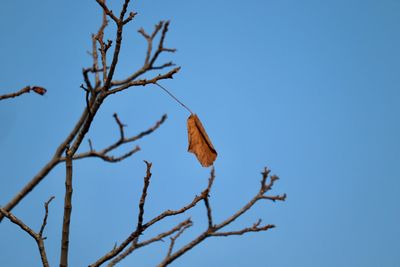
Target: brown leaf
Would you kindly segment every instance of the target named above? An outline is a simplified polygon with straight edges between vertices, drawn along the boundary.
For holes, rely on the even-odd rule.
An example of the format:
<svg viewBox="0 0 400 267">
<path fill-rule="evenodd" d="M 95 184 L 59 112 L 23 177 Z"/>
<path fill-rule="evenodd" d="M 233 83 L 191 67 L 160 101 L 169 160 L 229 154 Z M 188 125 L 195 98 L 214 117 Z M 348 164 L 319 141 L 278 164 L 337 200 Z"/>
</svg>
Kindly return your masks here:
<svg viewBox="0 0 400 267">
<path fill-rule="evenodd" d="M 32 87 L 32 90 L 36 93 L 40 95 L 44 95 L 47 91 L 45 88 L 37 86 L 33 86 L 35 87 Z"/>
<path fill-rule="evenodd" d="M 207 167 L 212 165 L 215 160 L 217 156 L 217 153 L 212 144 L 200 120 L 196 114 L 191 114 L 187 121 L 188 135 L 188 139 L 189 143 L 188 152 L 194 153 L 199 161 L 203 167 Z"/>
</svg>

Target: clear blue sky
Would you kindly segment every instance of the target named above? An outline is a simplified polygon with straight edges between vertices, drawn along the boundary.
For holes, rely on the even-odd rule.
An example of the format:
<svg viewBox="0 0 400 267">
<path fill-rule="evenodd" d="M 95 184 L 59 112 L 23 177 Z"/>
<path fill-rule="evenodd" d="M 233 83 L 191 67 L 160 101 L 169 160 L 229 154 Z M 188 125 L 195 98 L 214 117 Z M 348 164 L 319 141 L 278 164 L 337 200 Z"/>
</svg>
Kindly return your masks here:
<svg viewBox="0 0 400 267">
<path fill-rule="evenodd" d="M 276 224 L 277 228 L 267 232 L 243 236 L 208 240 L 175 262 L 172 266 L 248 266 L 305 267 L 316 266 L 389 267 L 400 266 L 400 28 L 400 2 L 395 0 L 279 1 L 202 1 L 133 1 L 132 8 L 139 13 L 136 20 L 126 28 L 121 61 L 116 75 L 123 78 L 144 60 L 144 42 L 136 32 L 141 27 L 150 30 L 159 19 L 171 19 L 171 25 L 166 44 L 179 50 L 176 54 L 162 57 L 166 61 L 172 60 L 183 68 L 174 80 L 162 82 L 200 116 L 219 154 L 215 165 L 217 178 L 211 199 L 217 223 L 242 205 L 258 190 L 261 169 L 266 166 L 281 177 L 273 193 L 288 193 L 285 203 L 261 203 L 229 229 L 239 229 L 250 225 L 261 217 L 263 222 Z M 1 146 L 0 204 L 4 205 L 49 159 L 57 146 L 71 129 L 85 105 L 83 91 L 78 87 L 82 83 L 81 68 L 90 65 L 90 34 L 96 31 L 101 19 L 101 10 L 94 1 L 22 1 L 3 1 L 0 11 L 0 93 L 14 91 L 26 85 L 42 85 L 48 89 L 46 96 L 26 95 L 14 100 L 0 102 Z M 153 177 L 147 204 L 147 219 L 168 208 L 178 208 L 206 186 L 209 170 L 201 167 L 192 154 L 187 153 L 186 112 L 155 86 L 135 88 L 106 102 L 88 135 L 98 149 L 115 140 L 118 133 L 111 115 L 116 111 L 124 123 L 128 124 L 127 133 L 133 135 L 150 126 L 165 113 L 170 117 L 156 133 L 138 142 L 143 151 L 120 164 L 109 164 L 93 159 L 76 162 L 74 201 L 71 230 L 71 266 L 86 266 L 122 240 L 135 225 L 138 200 L 145 170 L 144 159 L 153 162 Z M 64 166 L 58 166 L 41 185 L 15 209 L 14 213 L 36 229 L 40 226 L 43 214 L 43 203 L 53 194 L 57 199 L 52 203 L 46 233 L 49 258 L 53 265 L 58 263 L 64 183 Z M 34 241 L 13 224 L 3 221 L 0 225 L 1 266 L 39 266 L 39 256 Z M 154 266 L 166 253 L 168 242 L 153 245 L 127 259 L 121 266 Z M 193 229 L 185 233 L 178 245 L 182 245 L 206 226 L 205 211 L 201 205 L 190 214 L 195 223 Z M 177 220 L 169 220 L 167 224 L 150 232 L 156 233 L 174 224 Z M 89 149 L 85 141 L 81 151 Z"/>
</svg>

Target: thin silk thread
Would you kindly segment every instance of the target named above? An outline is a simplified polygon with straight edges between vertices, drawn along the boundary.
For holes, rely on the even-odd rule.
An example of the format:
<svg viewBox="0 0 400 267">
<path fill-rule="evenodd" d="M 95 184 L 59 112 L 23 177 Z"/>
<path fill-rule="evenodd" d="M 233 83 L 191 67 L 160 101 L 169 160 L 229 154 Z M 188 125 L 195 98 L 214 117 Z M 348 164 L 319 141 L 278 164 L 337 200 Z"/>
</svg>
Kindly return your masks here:
<svg viewBox="0 0 400 267">
<path fill-rule="evenodd" d="M 170 92 L 164 87 L 157 83 L 154 83 L 158 86 L 163 90 L 177 102 L 192 114 L 194 114 L 188 107 L 177 98 Z"/>
</svg>

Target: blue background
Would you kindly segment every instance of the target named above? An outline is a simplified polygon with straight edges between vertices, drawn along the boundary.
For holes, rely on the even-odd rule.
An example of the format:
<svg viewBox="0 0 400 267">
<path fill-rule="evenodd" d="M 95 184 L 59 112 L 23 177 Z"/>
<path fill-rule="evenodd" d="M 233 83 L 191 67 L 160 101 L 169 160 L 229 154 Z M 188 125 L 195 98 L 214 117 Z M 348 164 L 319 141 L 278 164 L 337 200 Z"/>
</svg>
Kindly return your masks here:
<svg viewBox="0 0 400 267">
<path fill-rule="evenodd" d="M 215 221 L 220 222 L 247 202 L 259 188 L 260 172 L 265 165 L 281 177 L 272 193 L 288 193 L 288 200 L 282 203 L 261 202 L 228 229 L 233 230 L 252 225 L 259 218 L 278 227 L 267 232 L 236 237 L 208 239 L 171 265 L 180 266 L 400 266 L 400 120 L 400 2 L 395 0 L 279 1 L 202 1 L 134 1 L 131 7 L 140 14 L 126 29 L 120 63 L 115 77 L 123 78 L 141 65 L 144 59 L 145 41 L 136 31 L 142 26 L 149 32 L 160 19 L 172 19 L 165 46 L 178 48 L 177 54 L 162 55 L 160 63 L 171 60 L 183 67 L 175 79 L 161 82 L 200 116 L 219 154 L 215 165 L 217 178 L 211 194 Z M 96 32 L 101 21 L 101 10 L 94 1 L 22 1 L 3 1 L 0 11 L 0 94 L 7 93 L 29 85 L 41 85 L 49 90 L 43 98 L 32 94 L 0 102 L 1 154 L 0 204 L 5 205 L 52 156 L 56 147 L 69 133 L 85 106 L 84 93 L 79 87 L 82 82 L 81 69 L 90 65 L 91 33 Z M 153 162 L 153 177 L 146 206 L 145 221 L 167 208 L 176 209 L 188 202 L 206 186 L 209 170 L 200 166 L 192 154 L 187 153 L 186 112 L 156 86 L 134 88 L 108 99 L 99 113 L 88 136 L 98 150 L 118 138 L 118 130 L 112 117 L 115 111 L 127 125 L 126 134 L 133 135 L 148 128 L 166 112 L 169 120 L 156 132 L 139 141 L 142 151 L 121 163 L 109 164 L 96 159 L 86 159 L 74 163 L 74 187 L 70 247 L 70 266 L 87 266 L 124 239 L 135 226 L 138 201 L 145 171 L 144 159 Z M 64 188 L 64 165 L 59 165 L 13 212 L 35 229 L 39 229 L 44 211 L 43 204 L 51 195 L 57 196 L 50 208 L 46 242 L 50 263 L 58 265 Z M 0 226 L 1 266 L 40 266 L 39 254 L 33 239 L 5 219 Z M 182 246 L 207 226 L 203 204 L 191 212 L 153 228 L 143 238 L 167 229 L 190 216 L 196 224 L 179 239 L 177 246 Z M 169 242 L 160 242 L 137 252 L 122 262 L 121 266 L 155 266 L 165 255 Z M 81 147 L 81 152 L 89 149 L 86 140 Z M 112 8 L 118 12 L 119 1 L 114 1 Z"/>
</svg>

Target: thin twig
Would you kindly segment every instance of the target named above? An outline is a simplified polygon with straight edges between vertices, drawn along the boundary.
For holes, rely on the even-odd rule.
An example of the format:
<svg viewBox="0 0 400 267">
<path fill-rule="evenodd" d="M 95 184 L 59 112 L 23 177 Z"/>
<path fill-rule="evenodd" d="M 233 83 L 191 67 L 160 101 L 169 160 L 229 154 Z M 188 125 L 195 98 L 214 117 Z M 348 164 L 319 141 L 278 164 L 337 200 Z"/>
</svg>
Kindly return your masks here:
<svg viewBox="0 0 400 267">
<path fill-rule="evenodd" d="M 88 141 L 89 147 L 89 151 L 93 151 L 94 150 L 93 147 L 91 139 L 89 137 Z"/>
<path fill-rule="evenodd" d="M 186 225 L 180 229 L 176 235 L 170 238 L 170 245 L 167 253 L 167 257 L 169 257 L 170 256 L 172 252 L 176 241 L 183 233 L 186 229 L 192 226 L 192 224 L 188 224 Z"/>
<path fill-rule="evenodd" d="M 212 213 L 211 207 L 209 201 L 209 197 L 205 197 L 207 198 L 204 198 L 204 202 L 206 207 L 207 213 L 208 222 L 208 226 L 210 229 L 213 228 L 213 224 Z"/>
<path fill-rule="evenodd" d="M 126 125 L 121 122 L 119 118 L 117 113 L 114 113 L 113 116 L 116 121 L 116 122 L 118 125 L 120 132 L 120 140 L 123 140 L 124 138 L 124 127 L 126 127 Z"/>
<path fill-rule="evenodd" d="M 137 12 L 130 12 L 129 16 L 123 21 L 123 23 L 124 25 L 130 22 L 137 14 Z"/>
<path fill-rule="evenodd" d="M 150 179 L 152 175 L 151 171 L 152 163 L 148 162 L 149 161 L 144 161 L 146 164 L 146 175 L 144 178 L 144 184 L 143 188 L 142 193 L 139 204 L 139 211 L 138 218 L 137 227 L 136 231 L 140 232 L 142 231 L 143 221 L 144 211 L 144 207 L 147 195 L 147 191 L 150 183 Z"/>
<path fill-rule="evenodd" d="M 287 195 L 285 194 L 281 194 L 283 195 L 267 196 L 263 196 L 259 198 L 263 199 L 270 200 L 274 202 L 277 201 L 285 201 L 287 197 Z"/>
<path fill-rule="evenodd" d="M 92 34 L 92 53 L 91 53 L 93 60 L 93 64 L 92 66 L 93 70 L 97 70 L 99 69 L 98 62 L 97 43 L 97 41 L 96 36 L 98 35 Z M 95 77 L 95 88 L 97 89 L 100 85 L 99 72 L 95 71 L 94 73 Z"/>
<path fill-rule="evenodd" d="M 91 118 L 93 117 L 93 116 L 90 109 L 90 96 L 91 92 L 94 93 L 94 91 L 86 90 L 85 98 L 87 111 L 90 119 Z"/>
<path fill-rule="evenodd" d="M 86 86 L 88 91 L 93 92 L 93 87 L 90 81 L 89 74 L 90 71 L 91 73 L 94 67 L 92 68 L 84 68 L 82 71 L 82 72 Z"/>
<path fill-rule="evenodd" d="M 267 231 L 268 230 L 275 227 L 275 225 L 269 224 L 264 226 L 260 226 L 261 222 L 261 219 L 255 223 L 252 227 L 248 227 L 241 230 L 236 231 L 220 232 L 215 232 L 210 234 L 210 236 L 220 236 L 225 237 L 235 235 L 242 235 L 246 233 L 253 232 Z"/>
<path fill-rule="evenodd" d="M 49 208 L 48 208 L 50 203 L 55 197 L 56 196 L 51 196 L 49 200 L 45 202 L 44 206 L 45 208 L 45 216 L 44 216 L 42 224 L 39 232 L 39 236 L 42 237 L 43 237 L 43 232 L 47 223 L 48 214 L 49 210 Z"/>
<path fill-rule="evenodd" d="M 175 66 L 177 65 L 172 62 L 168 62 L 166 63 L 165 63 L 159 66 L 154 66 L 150 69 L 153 70 L 158 70 L 163 69 L 167 67 Z"/>
</svg>

